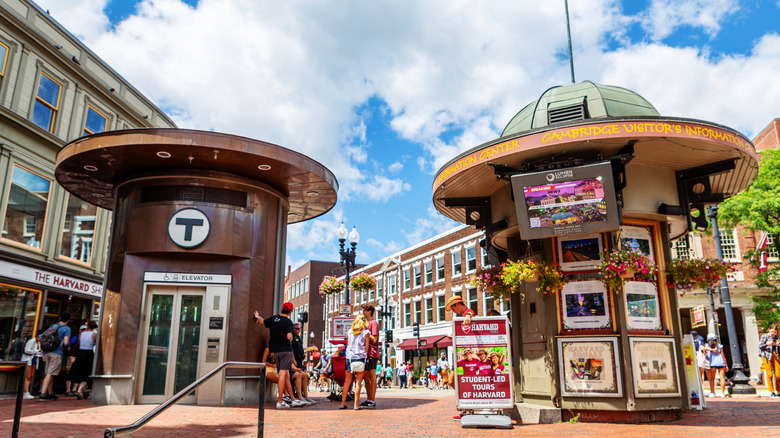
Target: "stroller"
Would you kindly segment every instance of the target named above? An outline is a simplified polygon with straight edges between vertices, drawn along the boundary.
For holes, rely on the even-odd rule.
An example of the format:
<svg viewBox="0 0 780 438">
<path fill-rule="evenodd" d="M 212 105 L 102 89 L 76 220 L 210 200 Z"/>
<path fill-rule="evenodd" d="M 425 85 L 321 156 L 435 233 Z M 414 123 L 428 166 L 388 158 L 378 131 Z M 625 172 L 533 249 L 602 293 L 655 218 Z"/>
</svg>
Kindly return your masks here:
<svg viewBox="0 0 780 438">
<path fill-rule="evenodd" d="M 343 386 L 345 382 L 346 374 L 345 366 L 346 364 L 346 358 L 343 354 L 338 356 L 334 354 L 331 359 L 332 370 L 331 379 L 331 394 L 326 398 L 332 401 L 336 401 L 341 402 L 343 390 L 344 390 Z M 350 389 L 352 388 L 347 388 L 348 392 L 347 401 L 354 401 L 354 395 Z M 331 343 L 338 344 L 346 343 L 346 341 L 331 341 Z"/>
</svg>

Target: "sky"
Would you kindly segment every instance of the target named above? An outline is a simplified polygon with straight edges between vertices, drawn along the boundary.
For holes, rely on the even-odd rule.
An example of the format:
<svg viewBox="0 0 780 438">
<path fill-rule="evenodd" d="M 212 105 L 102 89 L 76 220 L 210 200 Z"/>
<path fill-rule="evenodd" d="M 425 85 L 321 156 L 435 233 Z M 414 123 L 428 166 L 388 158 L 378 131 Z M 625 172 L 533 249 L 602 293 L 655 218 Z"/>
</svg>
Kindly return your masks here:
<svg viewBox="0 0 780 438">
<path fill-rule="evenodd" d="M 571 84 L 564 1 L 371 0 L 273 1 L 215 0 L 37 0 L 38 4 L 166 113 L 182 128 L 210 130 L 260 139 L 304 153 L 329 168 L 339 180 L 338 203 L 327 215 L 288 227 L 287 263 L 294 269 L 309 260 L 339 260 L 336 230 L 341 222 L 360 231 L 357 263 L 372 263 L 459 225 L 438 213 L 431 204 L 434 173 L 457 154 L 497 138 L 513 115 L 552 86 Z M 663 116 L 679 116 L 712 122 L 734 128 L 751 139 L 780 114 L 780 34 L 780 0 L 571 0 L 569 6 L 576 83 L 585 80 L 628 88 L 648 99 Z"/>
</svg>

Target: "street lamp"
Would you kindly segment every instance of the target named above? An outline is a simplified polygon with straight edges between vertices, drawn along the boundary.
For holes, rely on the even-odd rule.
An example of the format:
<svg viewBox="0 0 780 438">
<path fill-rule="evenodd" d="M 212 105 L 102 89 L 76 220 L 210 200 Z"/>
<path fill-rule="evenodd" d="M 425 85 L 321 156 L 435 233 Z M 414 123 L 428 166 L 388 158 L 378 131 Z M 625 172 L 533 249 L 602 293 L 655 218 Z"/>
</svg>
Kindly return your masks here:
<svg viewBox="0 0 780 438">
<path fill-rule="evenodd" d="M 346 284 L 345 288 L 346 294 L 346 304 L 350 304 L 350 296 L 351 292 L 349 287 L 350 281 L 350 270 L 355 267 L 356 246 L 359 241 L 360 236 L 354 225 L 349 234 L 342 220 L 337 232 L 337 236 L 339 241 L 340 247 L 339 253 L 341 258 L 339 263 L 346 268 Z M 345 242 L 348 237 L 351 247 L 352 248 L 345 249 Z"/>
<path fill-rule="evenodd" d="M 726 319 L 727 330 L 732 358 L 732 369 L 733 371 L 731 392 L 735 394 L 756 394 L 756 389 L 748 383 L 749 379 L 743 372 L 744 368 L 740 351 L 739 343 L 736 333 L 735 324 L 727 279 L 725 277 L 721 279 L 720 293 Z M 717 222 L 718 205 L 710 205 L 706 207 L 707 216 L 712 223 L 713 231 L 713 236 L 717 258 L 723 260 L 723 254 L 720 235 Z"/>
<path fill-rule="evenodd" d="M 388 328 L 389 322 L 385 320 L 392 318 L 394 308 L 392 305 L 392 301 L 383 297 L 379 301 L 381 308 L 379 314 L 380 319 L 382 323 L 383 337 L 382 341 L 383 343 L 383 367 L 386 368 L 388 359 L 387 355 L 389 346 L 392 340 L 388 341 L 388 334 L 393 332 Z"/>
</svg>

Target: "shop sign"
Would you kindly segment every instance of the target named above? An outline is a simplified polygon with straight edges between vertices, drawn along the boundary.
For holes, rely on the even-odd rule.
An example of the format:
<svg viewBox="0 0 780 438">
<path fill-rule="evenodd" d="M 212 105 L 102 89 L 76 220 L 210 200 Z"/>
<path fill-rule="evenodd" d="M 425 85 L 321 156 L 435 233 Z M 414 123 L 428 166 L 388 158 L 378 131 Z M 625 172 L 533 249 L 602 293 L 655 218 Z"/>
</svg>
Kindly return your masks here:
<svg viewBox="0 0 780 438">
<path fill-rule="evenodd" d="M 339 304 L 338 311 L 339 316 L 348 316 L 352 315 L 353 310 L 353 306 L 350 304 Z"/>
<path fill-rule="evenodd" d="M 453 344 L 456 356 L 455 377 L 455 385 L 458 409 L 508 409 L 514 407 L 514 388 L 508 318 L 502 317 L 482 317 L 472 318 L 471 325 L 463 326 L 461 317 L 453 320 Z"/>
<path fill-rule="evenodd" d="M 351 328 L 354 317 L 331 317 L 330 334 L 331 334 L 330 339 L 333 340 L 342 340 L 347 339 L 348 332 Z"/>
<path fill-rule="evenodd" d="M 144 277 L 144 282 L 158 282 L 185 283 L 208 284 L 232 284 L 232 275 L 226 274 L 187 273 L 157 272 L 145 272 Z"/>
<path fill-rule="evenodd" d="M 690 310 L 691 316 L 692 328 L 696 328 L 706 326 L 706 319 L 704 306 L 700 305 L 695 307 Z"/>
<path fill-rule="evenodd" d="M 103 288 L 101 284 L 94 283 L 59 274 L 12 263 L 0 261 L 0 272 L 3 276 L 39 285 L 57 288 L 59 289 L 100 298 L 102 296 Z"/>
</svg>

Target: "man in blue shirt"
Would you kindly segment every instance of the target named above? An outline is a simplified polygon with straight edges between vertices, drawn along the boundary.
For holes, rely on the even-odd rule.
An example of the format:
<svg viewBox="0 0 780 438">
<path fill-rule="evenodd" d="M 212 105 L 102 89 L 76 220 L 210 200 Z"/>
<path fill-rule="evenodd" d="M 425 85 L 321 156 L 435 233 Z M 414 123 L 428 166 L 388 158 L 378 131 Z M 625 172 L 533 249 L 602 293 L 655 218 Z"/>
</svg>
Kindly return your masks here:
<svg viewBox="0 0 780 438">
<path fill-rule="evenodd" d="M 70 341 L 71 332 L 67 324 L 70 320 L 70 315 L 67 311 L 61 314 L 59 322 L 52 326 L 58 326 L 57 330 L 57 334 L 60 340 L 59 346 L 53 350 L 44 353 L 43 358 L 45 362 L 45 375 L 41 390 L 39 401 L 52 401 L 58 398 L 54 393 L 54 379 L 61 371 L 64 352 Z"/>
</svg>

